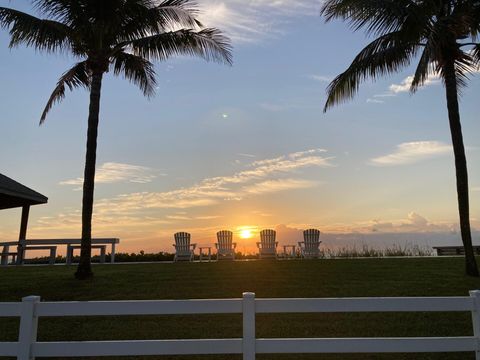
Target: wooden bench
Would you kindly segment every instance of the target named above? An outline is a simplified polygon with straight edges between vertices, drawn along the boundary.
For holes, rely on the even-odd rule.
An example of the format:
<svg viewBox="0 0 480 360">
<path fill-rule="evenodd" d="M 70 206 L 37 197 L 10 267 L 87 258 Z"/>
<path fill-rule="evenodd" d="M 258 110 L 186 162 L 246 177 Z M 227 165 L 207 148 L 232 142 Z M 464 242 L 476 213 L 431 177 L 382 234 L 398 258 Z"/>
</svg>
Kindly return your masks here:
<svg viewBox="0 0 480 360">
<path fill-rule="evenodd" d="M 434 247 L 432 248 L 436 250 L 438 256 L 454 256 L 465 255 L 465 251 L 463 246 L 437 246 L 439 247 Z M 477 255 L 480 255 L 480 246 L 473 246 L 474 253 Z"/>
<path fill-rule="evenodd" d="M 69 244 L 68 246 L 67 244 L 66 264 L 68 265 L 72 264 L 73 257 L 73 253 L 75 249 L 81 249 L 81 245 L 73 245 Z M 106 246 L 108 245 L 91 245 L 91 249 L 100 249 L 100 263 L 105 263 L 106 255 Z"/>
<path fill-rule="evenodd" d="M 0 265 L 4 266 L 8 265 L 8 259 L 11 255 L 12 259 L 12 263 L 15 263 L 18 253 L 16 252 L 9 252 L 4 246 L 4 249 L 1 254 Z"/>
<path fill-rule="evenodd" d="M 25 248 L 25 252 L 27 250 L 50 250 L 49 263 L 51 265 L 55 264 L 57 248 L 57 246 L 26 246 Z"/>
</svg>

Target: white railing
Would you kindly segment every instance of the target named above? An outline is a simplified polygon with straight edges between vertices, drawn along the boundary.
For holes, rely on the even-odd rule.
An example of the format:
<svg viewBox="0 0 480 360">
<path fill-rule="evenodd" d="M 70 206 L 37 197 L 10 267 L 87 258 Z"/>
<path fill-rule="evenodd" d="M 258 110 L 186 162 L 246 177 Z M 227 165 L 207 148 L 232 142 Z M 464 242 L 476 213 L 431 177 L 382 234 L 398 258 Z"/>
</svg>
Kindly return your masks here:
<svg viewBox="0 0 480 360">
<path fill-rule="evenodd" d="M 120 301 L 66 302 L 40 302 L 39 296 L 29 296 L 16 303 L 0 303 L 0 317 L 21 317 L 18 342 L 0 342 L 0 356 L 13 356 L 20 360 L 30 360 L 36 357 L 77 357 L 155 355 L 232 354 L 243 354 L 243 360 L 254 360 L 255 354 L 270 353 L 365 353 L 475 352 L 477 360 L 480 360 L 480 291 L 476 290 L 464 297 L 414 297 L 390 298 L 255 299 L 255 293 L 244 293 L 242 299 L 199 300 Z M 343 312 L 471 312 L 473 324 L 473 336 L 452 337 L 394 338 L 319 338 L 257 339 L 255 335 L 255 314 L 260 313 L 320 313 Z M 241 313 L 243 317 L 243 338 L 222 339 L 111 341 L 36 342 L 38 317 L 81 316 L 200 314 L 226 314 Z"/>
</svg>

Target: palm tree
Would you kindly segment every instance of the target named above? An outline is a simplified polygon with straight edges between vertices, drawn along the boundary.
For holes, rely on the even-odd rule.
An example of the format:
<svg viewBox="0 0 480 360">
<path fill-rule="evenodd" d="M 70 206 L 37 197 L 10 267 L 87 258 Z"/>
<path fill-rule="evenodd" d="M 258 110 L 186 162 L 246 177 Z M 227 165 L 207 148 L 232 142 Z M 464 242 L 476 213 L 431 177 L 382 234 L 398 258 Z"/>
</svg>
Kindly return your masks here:
<svg viewBox="0 0 480 360">
<path fill-rule="evenodd" d="M 23 44 L 48 53 L 57 52 L 70 52 L 78 61 L 73 67 L 62 75 L 49 99 L 41 116 L 40 125 L 44 122 L 49 111 L 53 105 L 64 98 L 66 87 L 70 90 L 80 87 L 86 88 L 90 93 L 86 155 L 83 190 L 82 215 L 82 237 L 80 262 L 75 275 L 77 279 L 85 279 L 93 276 L 90 263 L 91 259 L 91 229 L 94 195 L 94 185 L 101 88 L 103 76 L 111 69 L 114 75 L 121 75 L 139 87 L 145 96 L 153 96 L 156 85 L 153 61 L 163 61 L 175 55 L 190 55 L 228 64 L 232 62 L 230 41 L 217 29 L 204 27 L 197 19 L 198 12 L 192 0 L 165 0 L 161 2 L 157 0 L 33 0 L 34 7 L 44 18 L 42 19 L 10 8 L 0 7 L 0 27 L 8 29 L 11 37 L 10 48 Z"/>
<path fill-rule="evenodd" d="M 379 76 L 396 72 L 405 67 L 418 58 L 417 66 L 411 85 L 412 93 L 422 86 L 431 74 L 439 75 L 445 86 L 449 121 L 455 160 L 458 203 L 462 240 L 465 248 L 466 266 L 466 274 L 473 276 L 479 276 L 478 270 L 473 250 L 470 226 L 467 164 L 461 128 L 458 99 L 459 90 L 466 85 L 470 73 L 480 65 L 480 45 L 475 42 L 480 29 L 480 2 L 475 0 L 326 0 L 322 6 L 321 13 L 328 22 L 334 19 L 341 19 L 348 22 L 354 31 L 365 29 L 367 34 L 376 37 L 355 58 L 349 67 L 332 81 L 327 88 L 328 97 L 324 108 L 324 112 L 334 105 L 353 97 L 358 90 L 360 82 L 368 78 L 375 79 Z"/>
</svg>

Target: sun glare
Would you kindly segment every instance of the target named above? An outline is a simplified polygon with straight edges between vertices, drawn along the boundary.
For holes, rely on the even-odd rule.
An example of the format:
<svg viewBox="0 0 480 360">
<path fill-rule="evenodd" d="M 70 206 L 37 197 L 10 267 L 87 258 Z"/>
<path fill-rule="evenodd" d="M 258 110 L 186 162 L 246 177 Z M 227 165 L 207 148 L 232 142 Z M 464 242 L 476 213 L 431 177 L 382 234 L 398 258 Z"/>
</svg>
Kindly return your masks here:
<svg viewBox="0 0 480 360">
<path fill-rule="evenodd" d="M 245 230 L 241 230 L 240 235 L 241 238 L 246 239 L 251 238 L 253 236 L 252 231 L 248 229 L 243 229 Z"/>
</svg>

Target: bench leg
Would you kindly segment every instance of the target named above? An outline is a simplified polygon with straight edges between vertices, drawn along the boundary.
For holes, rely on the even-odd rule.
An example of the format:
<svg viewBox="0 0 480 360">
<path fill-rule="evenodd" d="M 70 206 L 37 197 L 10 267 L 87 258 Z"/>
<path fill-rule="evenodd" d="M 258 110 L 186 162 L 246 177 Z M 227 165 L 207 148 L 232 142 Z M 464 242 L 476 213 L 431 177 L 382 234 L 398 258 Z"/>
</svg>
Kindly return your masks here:
<svg viewBox="0 0 480 360">
<path fill-rule="evenodd" d="M 54 265 L 55 264 L 56 256 L 56 248 L 52 248 L 50 251 L 50 258 L 49 263 L 50 265 Z"/>
<path fill-rule="evenodd" d="M 66 261 L 66 265 L 71 265 L 72 261 L 73 253 L 73 248 L 69 245 L 67 246 Z"/>
<path fill-rule="evenodd" d="M 100 252 L 100 263 L 105 263 L 106 251 L 106 247 L 104 246 L 105 247 L 101 247 L 100 250 L 101 254 Z"/>
<path fill-rule="evenodd" d="M 7 255 L 9 251 L 9 246 L 4 246 L 2 251 L 0 264 L 3 266 L 9 265 L 8 264 L 8 255 Z"/>
<path fill-rule="evenodd" d="M 115 259 L 115 243 L 112 243 L 111 254 L 111 258 L 110 262 L 113 263 L 114 263 Z"/>
</svg>

